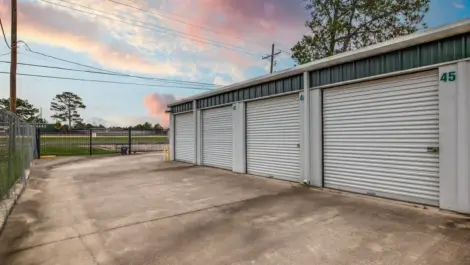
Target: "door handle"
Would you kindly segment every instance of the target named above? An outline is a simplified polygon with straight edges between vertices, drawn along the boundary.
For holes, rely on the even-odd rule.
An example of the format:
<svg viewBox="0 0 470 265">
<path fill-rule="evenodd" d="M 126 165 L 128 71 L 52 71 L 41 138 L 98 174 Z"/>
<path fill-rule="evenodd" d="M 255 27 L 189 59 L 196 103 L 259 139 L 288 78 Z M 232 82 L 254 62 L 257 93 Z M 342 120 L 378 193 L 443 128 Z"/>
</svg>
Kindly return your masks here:
<svg viewBox="0 0 470 265">
<path fill-rule="evenodd" d="M 300 144 L 297 144 L 297 148 L 300 148 Z"/>
</svg>

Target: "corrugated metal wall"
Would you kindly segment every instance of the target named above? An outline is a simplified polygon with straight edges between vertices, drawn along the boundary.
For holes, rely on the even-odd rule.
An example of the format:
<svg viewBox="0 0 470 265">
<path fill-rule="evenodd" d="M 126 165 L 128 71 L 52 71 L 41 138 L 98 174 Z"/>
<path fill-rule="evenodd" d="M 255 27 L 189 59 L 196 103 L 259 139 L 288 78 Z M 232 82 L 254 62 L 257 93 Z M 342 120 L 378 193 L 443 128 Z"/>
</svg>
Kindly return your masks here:
<svg viewBox="0 0 470 265">
<path fill-rule="evenodd" d="M 241 101 L 259 98 L 268 96 L 296 91 L 303 89 L 303 77 L 301 73 L 300 75 L 296 75 L 286 78 L 258 85 L 228 92 L 208 97 L 203 99 L 197 100 L 197 108 L 199 109 L 213 107 Z M 182 106 L 189 103 L 186 103 L 172 107 L 173 113 L 188 111 Z"/>
<path fill-rule="evenodd" d="M 193 102 L 187 102 L 176 106 L 174 106 L 170 109 L 172 109 L 172 113 L 178 113 L 192 111 L 193 109 Z"/>
<path fill-rule="evenodd" d="M 311 87 L 326 85 L 383 74 L 415 68 L 462 59 L 470 57 L 470 34 L 466 34 L 434 42 L 424 44 L 363 59 L 310 72 L 310 81 Z"/>
<path fill-rule="evenodd" d="M 439 156 L 437 152 L 429 152 L 428 148 L 439 147 L 439 132 L 438 79 L 436 71 L 397 77 L 324 90 L 324 110 L 323 114 L 324 126 L 324 181 L 326 187 L 362 192 L 381 196 L 434 205 L 439 204 Z"/>
<path fill-rule="evenodd" d="M 204 108 L 226 104 L 241 101 L 259 98 L 263 97 L 295 91 L 301 90 L 303 87 L 303 80 L 302 75 L 296 75 L 291 77 L 285 78 L 281 80 L 274 81 L 263 84 L 242 89 L 228 92 L 203 99 L 197 101 L 197 108 Z"/>
</svg>

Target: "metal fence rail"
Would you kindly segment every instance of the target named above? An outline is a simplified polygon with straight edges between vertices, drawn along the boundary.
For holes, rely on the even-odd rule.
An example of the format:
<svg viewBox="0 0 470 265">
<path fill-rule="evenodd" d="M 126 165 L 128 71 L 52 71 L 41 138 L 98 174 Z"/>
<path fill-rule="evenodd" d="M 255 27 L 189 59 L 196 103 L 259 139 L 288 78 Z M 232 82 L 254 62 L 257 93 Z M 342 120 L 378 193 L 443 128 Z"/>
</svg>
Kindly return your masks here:
<svg viewBox="0 0 470 265">
<path fill-rule="evenodd" d="M 43 132 L 38 129 L 39 141 L 39 149 L 40 156 L 70 156 L 91 155 L 89 156 L 119 154 L 123 153 L 128 154 L 140 152 L 163 152 L 165 147 L 168 143 L 167 133 L 153 130 L 141 130 L 123 129 L 119 130 L 103 129 L 90 129 L 54 132 Z"/>
<path fill-rule="evenodd" d="M 11 209 L 24 187 L 29 173 L 29 169 L 32 161 L 37 154 L 36 143 L 36 131 L 34 127 L 22 120 L 14 114 L 3 109 L 0 109 L 0 229 L 1 229 Z"/>
</svg>

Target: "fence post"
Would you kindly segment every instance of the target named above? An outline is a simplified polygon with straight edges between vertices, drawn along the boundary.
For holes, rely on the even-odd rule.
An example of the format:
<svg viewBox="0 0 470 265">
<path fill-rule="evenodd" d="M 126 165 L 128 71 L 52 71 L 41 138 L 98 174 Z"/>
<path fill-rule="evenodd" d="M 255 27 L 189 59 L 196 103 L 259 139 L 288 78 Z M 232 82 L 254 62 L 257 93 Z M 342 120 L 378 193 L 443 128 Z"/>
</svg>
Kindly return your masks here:
<svg viewBox="0 0 470 265">
<path fill-rule="evenodd" d="M 93 145 L 92 140 L 92 129 L 89 129 L 89 155 L 92 156 L 92 143 Z"/>
<path fill-rule="evenodd" d="M 128 129 L 128 149 L 129 155 L 131 155 L 131 151 L 132 139 L 131 141 L 132 137 L 131 138 L 132 134 L 132 129 L 130 126 Z"/>
<path fill-rule="evenodd" d="M 35 137 L 36 141 L 36 154 L 34 155 L 37 155 L 37 159 L 40 159 L 41 155 L 40 148 L 41 144 L 40 143 L 40 128 L 36 128 L 36 133 Z"/>
</svg>

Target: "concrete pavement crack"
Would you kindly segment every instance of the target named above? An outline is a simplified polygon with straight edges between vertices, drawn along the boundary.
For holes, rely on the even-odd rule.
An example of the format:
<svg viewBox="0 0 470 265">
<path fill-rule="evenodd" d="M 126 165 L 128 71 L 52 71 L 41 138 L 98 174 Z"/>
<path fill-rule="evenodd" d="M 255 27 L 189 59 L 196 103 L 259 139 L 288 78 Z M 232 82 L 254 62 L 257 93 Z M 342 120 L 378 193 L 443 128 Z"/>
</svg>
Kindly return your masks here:
<svg viewBox="0 0 470 265">
<path fill-rule="evenodd" d="M 27 247 L 18 249 L 4 253 L 9 255 L 18 253 L 39 247 L 45 246 L 51 244 L 58 243 L 78 238 L 81 240 L 82 244 L 85 244 L 81 238 L 88 236 L 101 233 L 142 224 L 149 223 L 172 218 L 179 217 L 186 215 L 219 208 L 246 202 L 259 198 L 267 196 L 274 196 L 279 194 L 283 192 L 278 192 L 276 193 L 269 193 L 259 196 L 257 196 L 237 201 L 210 206 L 189 211 L 178 213 L 172 215 L 164 216 L 143 221 L 136 222 L 118 226 L 97 231 L 91 233 L 83 234 L 79 234 L 73 226 L 73 228 L 77 235 L 59 240 L 49 242 L 32 246 Z M 99 265 L 96 260 L 93 254 L 91 252 L 95 264 Z M 85 245 L 86 249 L 90 251 L 86 245 Z"/>
</svg>

